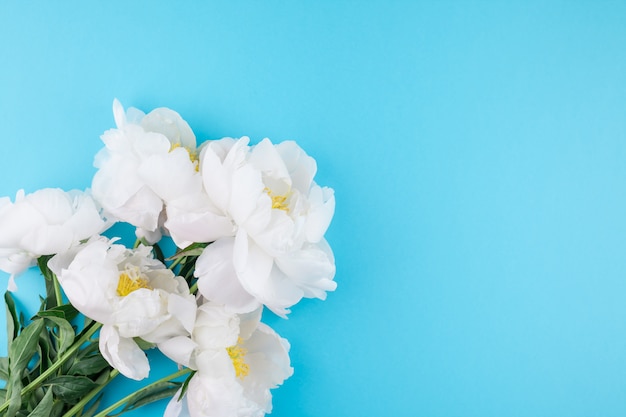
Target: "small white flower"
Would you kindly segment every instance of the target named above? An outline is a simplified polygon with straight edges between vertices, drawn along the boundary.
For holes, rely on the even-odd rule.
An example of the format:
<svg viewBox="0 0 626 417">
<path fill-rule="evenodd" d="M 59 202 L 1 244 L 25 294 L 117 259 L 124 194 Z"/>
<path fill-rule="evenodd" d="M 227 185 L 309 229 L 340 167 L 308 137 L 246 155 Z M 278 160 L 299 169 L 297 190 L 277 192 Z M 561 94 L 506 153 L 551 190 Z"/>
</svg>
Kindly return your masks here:
<svg viewBox="0 0 626 417">
<path fill-rule="evenodd" d="M 106 131 L 101 137 L 105 146 L 96 156 L 94 164 L 98 170 L 93 179 L 92 185 L 94 196 L 106 210 L 118 219 L 129 223 L 138 228 L 138 236 L 147 237 L 152 244 L 160 238 L 159 230 L 164 220 L 161 216 L 165 200 L 174 199 L 198 191 L 201 187 L 201 179 L 197 171 L 196 144 L 195 136 L 187 123 L 175 111 L 165 108 L 158 108 L 146 115 L 137 109 L 131 108 L 125 113 L 119 101 L 114 100 L 113 109 L 117 128 Z"/>
<path fill-rule="evenodd" d="M 147 341 L 159 344 L 177 336 L 190 334 L 195 321 L 196 305 L 194 296 L 189 294 L 188 285 L 182 277 L 177 277 L 160 262 L 152 258 L 149 247 L 141 246 L 133 251 L 100 237 L 65 254 L 53 257 L 49 262 L 49 267 L 57 276 L 62 287 L 70 302 L 84 315 L 103 324 L 100 335 L 100 349 L 105 359 L 125 376 L 138 380 L 148 376 L 149 368 L 148 359 L 132 338 L 140 337 Z"/>
<path fill-rule="evenodd" d="M 88 193 L 74 190 L 67 192 L 60 189 L 43 189 L 27 195 L 21 190 L 17 193 L 14 204 L 6 197 L 0 199 L 0 269 L 11 274 L 9 290 L 16 290 L 13 277 L 33 265 L 38 257 L 65 252 L 80 242 L 103 232 L 110 225 L 100 216 L 100 211 L 95 202 Z"/>
<path fill-rule="evenodd" d="M 184 399 L 179 402 L 177 393 L 171 401 L 165 413 L 165 417 L 176 417 L 188 413 L 191 417 L 262 416 L 271 411 L 272 407 L 270 390 L 277 387 L 293 374 L 288 354 L 289 350 L 289 343 L 280 337 L 269 327 L 259 322 L 261 309 L 249 314 L 239 316 L 230 314 L 221 306 L 214 303 L 206 303 L 198 308 L 198 316 L 191 340 L 195 346 L 191 354 L 191 360 L 186 364 L 197 370 L 190 382 Z M 180 358 L 179 351 L 171 345 L 169 352 Z M 172 341 L 173 345 L 180 343 Z"/>
</svg>

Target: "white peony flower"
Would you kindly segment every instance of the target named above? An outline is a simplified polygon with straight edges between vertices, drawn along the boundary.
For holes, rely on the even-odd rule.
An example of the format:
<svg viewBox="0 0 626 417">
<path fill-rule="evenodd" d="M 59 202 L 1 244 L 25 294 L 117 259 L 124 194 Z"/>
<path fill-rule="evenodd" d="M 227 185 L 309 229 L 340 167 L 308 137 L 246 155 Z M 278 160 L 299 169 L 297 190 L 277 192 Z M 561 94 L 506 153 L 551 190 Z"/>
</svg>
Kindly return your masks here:
<svg viewBox="0 0 626 417">
<path fill-rule="evenodd" d="M 200 167 L 205 191 L 173 201 L 168 205 L 166 226 L 178 247 L 184 247 L 193 242 L 216 242 L 208 246 L 198 260 L 195 275 L 199 278 L 198 289 L 205 297 L 225 305 L 234 312 L 249 312 L 263 304 L 283 317 L 289 312 L 288 308 L 304 297 L 325 298 L 326 292 L 336 289 L 334 259 L 330 248 L 323 238 L 333 216 L 335 203 L 333 190 L 316 184 L 313 180 L 317 163 L 294 142 L 288 141 L 274 146 L 267 138 L 254 147 L 248 146 L 248 138 L 244 137 L 238 140 L 227 138 L 207 143 L 200 155 Z"/>
<path fill-rule="evenodd" d="M 146 356 L 132 338 L 139 337 L 157 345 L 177 336 L 190 334 L 195 321 L 196 309 L 195 297 L 189 293 L 188 285 L 182 277 L 177 277 L 160 262 L 152 258 L 149 247 L 141 246 L 133 251 L 103 238 L 92 240 L 70 252 L 53 257 L 48 264 L 51 270 L 56 274 L 65 293 L 72 305 L 87 317 L 103 324 L 100 334 L 100 349 L 103 356 L 111 365 L 127 377 L 138 380 L 148 377 L 149 365 Z"/>
<path fill-rule="evenodd" d="M 101 203 L 105 210 L 120 220 L 127 222 L 138 228 L 138 236 L 147 238 L 152 244 L 160 239 L 160 228 L 165 220 L 161 215 L 165 200 L 174 199 L 197 192 L 201 187 L 201 178 L 197 172 L 196 139 L 190 127 L 175 111 L 165 108 L 158 108 L 146 115 L 137 109 L 131 108 L 125 113 L 119 101 L 114 100 L 113 109 L 117 128 L 106 131 L 101 137 L 105 146 L 96 156 L 94 164 L 98 170 L 93 179 L 92 186 L 94 197 Z"/>
<path fill-rule="evenodd" d="M 176 394 L 166 409 L 165 417 L 188 415 L 192 417 L 263 416 L 271 411 L 272 407 L 270 390 L 277 387 L 293 374 L 288 354 L 289 350 L 289 343 L 280 337 L 270 328 L 260 322 L 261 309 L 257 310 L 252 313 L 238 316 L 228 313 L 223 306 L 209 302 L 199 307 L 196 324 L 190 340 L 194 346 L 190 355 L 185 357 L 176 346 L 181 346 L 181 341 L 170 341 L 171 346 L 163 351 L 167 354 L 173 354 L 172 358 L 197 370 L 190 382 L 185 397 L 179 402 Z"/>
<path fill-rule="evenodd" d="M 0 269 L 10 274 L 9 290 L 14 291 L 16 287 L 12 278 L 34 264 L 36 259 L 43 255 L 50 255 L 65 252 L 80 242 L 103 232 L 110 225 L 101 217 L 99 208 L 88 193 L 74 190 L 67 192 L 60 189 L 43 189 L 27 195 L 21 190 L 17 193 L 14 204 L 8 197 L 0 198 Z"/>
</svg>

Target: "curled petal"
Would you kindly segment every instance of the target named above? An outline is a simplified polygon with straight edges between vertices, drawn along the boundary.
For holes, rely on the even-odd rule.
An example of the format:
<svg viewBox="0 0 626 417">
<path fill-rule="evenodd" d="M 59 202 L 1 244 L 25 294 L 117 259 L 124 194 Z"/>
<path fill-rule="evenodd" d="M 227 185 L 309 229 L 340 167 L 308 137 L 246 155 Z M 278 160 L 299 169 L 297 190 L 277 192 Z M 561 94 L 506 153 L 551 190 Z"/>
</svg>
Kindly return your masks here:
<svg viewBox="0 0 626 417">
<path fill-rule="evenodd" d="M 161 352 L 169 358 L 179 364 L 194 369 L 198 369 L 192 356 L 198 345 L 188 337 L 184 336 L 178 336 L 176 337 L 170 338 L 158 344 L 158 347 Z"/>
<path fill-rule="evenodd" d="M 150 369 L 148 360 L 145 354 L 132 339 L 124 338 L 120 336 L 113 326 L 104 325 L 100 331 L 100 339 L 99 344 L 101 353 L 110 365 L 126 377 L 136 380 L 141 380 L 147 377 Z"/>
<path fill-rule="evenodd" d="M 251 369 L 256 370 L 241 381 L 248 398 L 254 402 L 267 413 L 272 412 L 271 397 L 268 389 L 276 388 L 288 378 L 293 375 L 293 369 L 290 364 L 289 352 L 290 346 L 287 340 L 280 337 L 268 326 L 260 322 L 257 329 L 242 345 L 246 350 L 246 360 Z"/>
<path fill-rule="evenodd" d="M 176 245 L 181 248 L 185 248 L 194 242 L 210 242 L 225 236 L 232 236 L 234 233 L 234 226 L 230 218 L 223 215 L 212 203 L 204 193 L 195 193 L 170 202 L 167 207 L 167 219 L 165 225 Z"/>
<path fill-rule="evenodd" d="M 196 145 L 196 139 L 194 134 L 188 123 L 175 111 L 168 108 L 158 108 L 153 110 L 142 118 L 140 125 L 147 131 L 160 133 L 167 137 L 172 144 L 179 144 L 183 147 L 195 149 Z"/>
<path fill-rule="evenodd" d="M 304 291 L 304 296 L 310 298 L 318 298 L 322 300 L 326 298 L 326 291 L 332 291 L 336 289 L 336 283 L 333 279 L 335 274 L 335 266 L 333 254 L 330 247 L 324 239 L 317 244 L 307 244 L 300 250 L 276 259 L 276 265 L 281 272 L 287 276 Z"/>
</svg>

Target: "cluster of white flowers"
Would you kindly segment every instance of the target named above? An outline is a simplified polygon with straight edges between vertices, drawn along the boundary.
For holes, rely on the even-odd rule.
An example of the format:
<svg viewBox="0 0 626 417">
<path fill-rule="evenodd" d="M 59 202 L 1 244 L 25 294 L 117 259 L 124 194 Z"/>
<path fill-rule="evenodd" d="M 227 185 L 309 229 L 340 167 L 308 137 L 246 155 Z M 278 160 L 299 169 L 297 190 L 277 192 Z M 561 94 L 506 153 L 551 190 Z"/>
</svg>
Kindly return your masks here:
<svg viewBox="0 0 626 417">
<path fill-rule="evenodd" d="M 151 366 L 137 339 L 151 343 L 179 365 L 195 370 L 182 400 L 176 394 L 166 409 L 165 416 L 261 416 L 271 411 L 271 391 L 292 374 L 288 342 L 259 320 L 264 307 L 284 318 L 303 297 L 324 299 L 336 286 L 334 256 L 324 236 L 332 218 L 335 204 L 333 190 L 315 184 L 316 162 L 292 140 L 275 145 L 267 139 L 251 146 L 247 137 L 210 140 L 198 145 L 189 125 L 173 110 L 161 107 L 147 114 L 133 108 L 126 111 L 116 99 L 112 107 L 117 127 L 101 135 L 105 146 L 94 158 L 97 170 L 89 192 L 43 189 L 27 196 L 21 190 L 13 203 L 7 198 L 0 199 L 0 269 L 13 277 L 29 267 L 42 255 L 53 255 L 47 266 L 55 273 L 68 300 L 82 314 L 102 324 L 99 343 L 103 357 L 122 374 L 137 381 L 147 377 Z M 193 276 L 186 280 L 153 256 L 151 246 L 169 235 L 180 251 L 195 244 L 197 256 Z M 101 234 L 117 221 L 132 224 L 142 244 L 132 250 Z"/>
</svg>

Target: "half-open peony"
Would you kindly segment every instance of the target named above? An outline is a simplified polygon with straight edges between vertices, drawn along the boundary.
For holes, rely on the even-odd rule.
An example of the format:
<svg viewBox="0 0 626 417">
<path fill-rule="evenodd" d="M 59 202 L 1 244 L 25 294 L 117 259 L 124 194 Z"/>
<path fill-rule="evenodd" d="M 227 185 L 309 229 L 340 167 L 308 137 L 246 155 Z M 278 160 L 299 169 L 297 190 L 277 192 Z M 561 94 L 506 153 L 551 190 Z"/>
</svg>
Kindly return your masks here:
<svg viewBox="0 0 626 417">
<path fill-rule="evenodd" d="M 89 193 L 73 190 L 68 192 L 54 188 L 47 188 L 26 195 L 22 189 L 16 195 L 15 202 L 11 202 L 8 197 L 0 198 L 0 265 L 0 269 L 10 274 L 9 290 L 13 291 L 17 289 L 14 283 L 14 276 L 33 266 L 37 258 L 43 255 L 49 255 L 66 252 L 81 241 L 103 232 L 109 225 L 101 216 L 99 208 Z"/>
<path fill-rule="evenodd" d="M 188 414 L 192 417 L 219 417 L 242 416 L 260 417 L 272 411 L 272 398 L 270 390 L 277 387 L 293 374 L 288 354 L 290 348 L 289 343 L 260 321 L 261 309 L 245 315 L 234 315 L 229 313 L 220 305 L 211 302 L 207 302 L 199 307 L 195 328 L 190 339 L 194 346 L 189 356 L 181 355 L 185 349 L 177 349 L 173 346 L 181 343 L 172 341 L 172 346 L 164 350 L 172 359 L 198 370 L 189 383 L 187 391 L 183 399 L 179 401 L 179 395 L 175 395 L 165 412 L 165 417 L 176 417 Z"/>
<path fill-rule="evenodd" d="M 113 109 L 117 128 L 106 131 L 101 137 L 105 147 L 96 156 L 94 164 L 98 170 L 92 181 L 93 195 L 111 215 L 136 227 L 138 236 L 146 238 L 151 244 L 156 242 L 161 238 L 160 229 L 164 220 L 162 213 L 164 199 L 171 200 L 197 191 L 201 185 L 201 180 L 197 171 L 196 138 L 188 124 L 173 110 L 166 108 L 158 108 L 146 115 L 136 108 L 129 108 L 126 113 L 119 101 L 114 100 Z"/>
<path fill-rule="evenodd" d="M 225 305 L 233 312 L 245 313 L 264 305 L 284 317 L 290 308 L 304 297 L 325 298 L 327 292 L 337 288 L 334 280 L 335 269 L 333 253 L 323 237 L 333 216 L 335 204 L 333 189 L 315 184 L 316 162 L 294 142 L 288 141 L 274 146 L 267 138 L 251 148 L 247 136 L 238 140 L 227 138 L 209 142 L 204 146 L 200 156 L 200 166 L 204 187 L 201 192 L 172 201 L 168 204 L 166 226 L 177 245 L 182 248 L 193 242 L 215 242 L 207 247 L 197 263 L 198 288 L 205 297 Z"/>
<path fill-rule="evenodd" d="M 150 248 L 141 246 L 133 251 L 103 238 L 92 240 L 70 252 L 53 257 L 48 264 L 51 270 L 57 275 L 66 295 L 73 306 L 86 316 L 103 324 L 100 334 L 100 351 L 111 366 L 127 377 L 138 380 L 148 377 L 149 363 L 144 353 L 133 339 L 139 337 L 149 342 L 160 344 L 179 335 L 189 335 L 195 322 L 196 308 L 195 297 L 189 293 L 189 287 L 183 278 L 177 277 L 160 262 L 152 258 Z"/>
</svg>

